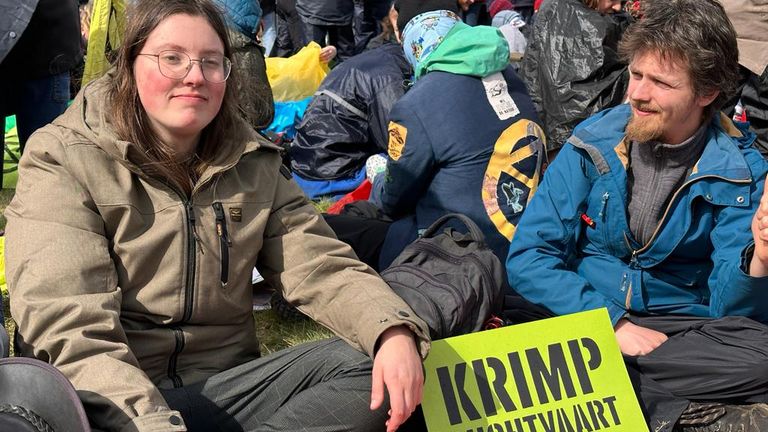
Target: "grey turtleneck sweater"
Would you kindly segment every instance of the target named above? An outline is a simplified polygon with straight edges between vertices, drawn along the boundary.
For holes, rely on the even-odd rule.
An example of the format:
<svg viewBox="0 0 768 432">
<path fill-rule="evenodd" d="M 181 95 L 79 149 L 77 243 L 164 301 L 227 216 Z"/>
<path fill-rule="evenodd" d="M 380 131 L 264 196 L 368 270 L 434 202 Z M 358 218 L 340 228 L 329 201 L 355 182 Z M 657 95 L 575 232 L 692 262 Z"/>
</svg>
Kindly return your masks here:
<svg viewBox="0 0 768 432">
<path fill-rule="evenodd" d="M 685 181 L 701 154 L 706 144 L 705 136 L 706 122 L 690 138 L 679 144 L 669 144 L 658 142 L 631 142 L 628 178 L 628 211 L 629 227 L 636 240 L 645 246 L 651 239 L 674 193 Z"/>
</svg>

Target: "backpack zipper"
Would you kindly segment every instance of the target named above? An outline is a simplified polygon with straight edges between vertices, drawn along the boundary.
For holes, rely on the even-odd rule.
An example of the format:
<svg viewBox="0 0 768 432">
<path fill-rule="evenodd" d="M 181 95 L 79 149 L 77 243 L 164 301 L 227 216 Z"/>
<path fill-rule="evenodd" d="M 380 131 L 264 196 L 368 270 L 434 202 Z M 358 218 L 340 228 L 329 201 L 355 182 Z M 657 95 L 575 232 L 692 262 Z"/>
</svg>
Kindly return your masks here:
<svg viewBox="0 0 768 432">
<path fill-rule="evenodd" d="M 226 287 L 228 282 L 229 258 L 229 247 L 231 247 L 231 243 L 227 229 L 225 214 L 222 204 L 219 202 L 214 202 L 213 207 L 215 214 L 216 226 L 216 230 L 220 246 L 220 281 L 222 287 Z"/>
</svg>

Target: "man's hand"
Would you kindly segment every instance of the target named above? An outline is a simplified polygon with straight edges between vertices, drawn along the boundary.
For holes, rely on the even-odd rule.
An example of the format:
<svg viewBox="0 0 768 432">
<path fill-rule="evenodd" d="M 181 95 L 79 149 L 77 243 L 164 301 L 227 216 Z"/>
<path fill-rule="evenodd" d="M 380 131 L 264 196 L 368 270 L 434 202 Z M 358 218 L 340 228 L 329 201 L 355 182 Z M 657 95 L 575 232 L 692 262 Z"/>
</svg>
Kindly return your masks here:
<svg viewBox="0 0 768 432">
<path fill-rule="evenodd" d="M 663 333 L 647 328 L 635 325 L 626 319 L 620 319 L 615 327 L 615 334 L 622 353 L 626 355 L 633 356 L 647 355 L 667 340 L 667 336 Z"/>
<path fill-rule="evenodd" d="M 320 52 L 319 59 L 321 63 L 328 63 L 336 57 L 337 51 L 336 46 L 329 45 L 322 48 Z"/>
<path fill-rule="evenodd" d="M 768 188 L 764 188 L 763 194 L 760 200 L 759 206 L 753 218 L 751 227 L 755 246 L 754 251 L 749 268 L 749 274 L 754 277 L 759 277 L 768 276 Z M 766 179 L 766 186 L 768 186 L 768 179 Z"/>
<path fill-rule="evenodd" d="M 373 364 L 371 402 L 370 409 L 375 410 L 382 406 L 384 399 L 384 390 L 386 386 L 390 403 L 389 418 L 386 423 L 387 432 L 393 432 L 406 420 L 421 402 L 422 398 L 424 379 L 421 360 L 414 339 L 413 334 L 406 326 L 398 326 L 387 329 L 381 336 L 379 348 L 375 356 Z"/>
</svg>

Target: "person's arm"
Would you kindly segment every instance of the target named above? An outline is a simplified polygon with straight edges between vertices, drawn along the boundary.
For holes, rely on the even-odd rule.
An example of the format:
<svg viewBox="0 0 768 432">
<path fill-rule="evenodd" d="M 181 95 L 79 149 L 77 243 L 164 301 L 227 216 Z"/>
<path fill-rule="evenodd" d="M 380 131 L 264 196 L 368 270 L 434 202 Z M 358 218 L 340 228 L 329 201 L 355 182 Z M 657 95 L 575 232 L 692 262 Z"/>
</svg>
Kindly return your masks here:
<svg viewBox="0 0 768 432">
<path fill-rule="evenodd" d="M 115 265 L 110 256 L 110 242 L 105 230 L 105 225 L 87 189 L 70 174 L 67 151 L 51 126 L 47 130 L 39 131 L 29 140 L 19 167 L 19 179 L 14 199 L 5 212 L 8 221 L 6 235 L 6 269 L 12 300 L 11 310 L 17 324 L 23 355 L 36 357 L 57 367 L 73 384 L 85 406 L 92 424 L 100 428 L 122 431 L 162 430 L 167 431 L 185 430 L 177 412 L 170 410 L 160 393 L 140 367 L 129 347 L 120 320 L 122 293 L 118 285 Z"/>
<path fill-rule="evenodd" d="M 421 398 L 422 380 L 420 358 L 425 357 L 429 349 L 429 333 L 426 325 L 386 284 L 371 268 L 359 261 L 350 247 L 338 240 L 295 183 L 280 173 L 278 178 L 272 212 L 265 230 L 263 246 L 259 258 L 259 270 L 272 287 L 282 290 L 286 299 L 310 317 L 331 330 L 354 347 L 368 354 L 374 361 L 373 399 L 371 404 L 375 409 L 381 402 L 379 389 L 386 388 L 393 411 L 388 425 L 390 429 L 405 420 Z"/>
<path fill-rule="evenodd" d="M 586 210 L 587 201 L 592 185 L 585 171 L 592 162 L 568 143 L 548 168 L 538 189 L 520 220 L 508 254 L 506 265 L 510 286 L 528 300 L 546 307 L 556 314 L 561 315 L 599 308 L 606 306 L 614 326 L 626 312 L 625 308 L 599 292 L 584 278 L 568 267 L 568 261 L 577 251 L 577 236 L 582 227 L 581 213 Z"/>
<path fill-rule="evenodd" d="M 402 103 L 397 103 L 391 112 L 389 127 L 388 159 L 385 173 L 379 174 L 384 176 L 378 196 L 383 211 L 394 218 L 400 217 L 411 213 L 424 192 L 428 187 L 434 174 L 436 161 L 431 140 L 428 132 L 417 115 Z"/>
<path fill-rule="evenodd" d="M 756 179 L 745 192 L 743 198 L 746 206 L 726 206 L 716 216 L 717 223 L 710 235 L 713 246 L 712 260 L 713 268 L 708 281 L 710 290 L 710 312 L 713 317 L 734 316 L 743 316 L 763 322 L 768 321 L 768 275 L 765 270 L 768 263 L 768 252 L 763 234 L 759 227 L 765 210 L 761 201 L 765 201 L 764 193 L 765 179 L 765 168 L 760 172 L 752 172 Z"/>
</svg>

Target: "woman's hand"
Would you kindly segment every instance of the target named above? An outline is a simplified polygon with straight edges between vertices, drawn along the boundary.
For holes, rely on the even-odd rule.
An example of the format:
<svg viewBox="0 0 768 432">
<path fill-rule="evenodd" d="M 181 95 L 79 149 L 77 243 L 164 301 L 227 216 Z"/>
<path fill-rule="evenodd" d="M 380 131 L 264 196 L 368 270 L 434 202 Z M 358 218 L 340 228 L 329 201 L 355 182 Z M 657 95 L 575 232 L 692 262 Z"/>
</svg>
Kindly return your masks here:
<svg viewBox="0 0 768 432">
<path fill-rule="evenodd" d="M 329 45 L 321 48 L 319 59 L 321 63 L 328 63 L 337 55 L 337 50 L 333 45 Z"/>
<path fill-rule="evenodd" d="M 386 423 L 387 432 L 392 432 L 402 425 L 421 402 L 422 398 L 424 378 L 421 360 L 412 332 L 406 326 L 398 326 L 387 329 L 380 337 L 379 348 L 374 358 L 372 375 L 371 410 L 380 408 L 384 400 L 384 387 L 388 391 L 390 404 L 389 417 Z"/>
</svg>

